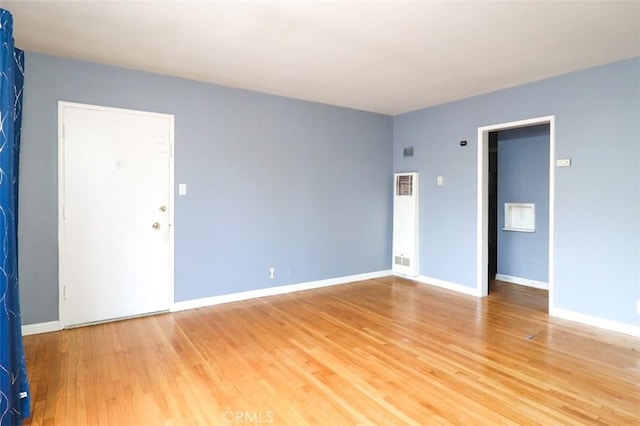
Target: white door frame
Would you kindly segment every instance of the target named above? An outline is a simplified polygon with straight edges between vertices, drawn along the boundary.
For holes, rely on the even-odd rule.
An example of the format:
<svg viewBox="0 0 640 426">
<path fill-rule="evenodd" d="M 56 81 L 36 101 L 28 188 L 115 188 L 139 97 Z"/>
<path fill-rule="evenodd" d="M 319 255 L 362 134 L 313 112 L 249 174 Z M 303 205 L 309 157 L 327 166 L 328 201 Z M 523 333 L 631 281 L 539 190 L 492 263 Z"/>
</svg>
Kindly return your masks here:
<svg viewBox="0 0 640 426">
<path fill-rule="evenodd" d="M 58 281 L 59 291 L 58 295 L 59 307 L 59 321 L 62 328 L 67 327 L 64 299 L 63 267 L 62 256 L 65 245 L 63 229 L 64 205 L 65 196 L 64 191 L 65 174 L 64 153 L 64 108 L 78 108 L 99 111 L 125 113 L 150 117 L 161 117 L 169 120 L 169 176 L 168 205 L 169 213 L 168 217 L 169 223 L 169 299 L 166 304 L 169 309 L 174 303 L 174 190 L 174 115 L 142 111 L 63 101 L 58 101 L 58 219 Z"/>
<path fill-rule="evenodd" d="M 554 308 L 554 248 L 555 208 L 555 115 L 485 126 L 478 128 L 477 193 L 477 280 L 476 291 L 481 297 L 488 296 L 488 173 L 489 149 L 488 136 L 490 132 L 525 127 L 543 124 L 549 124 L 550 128 L 549 183 L 549 247 L 548 251 L 549 259 L 548 281 L 549 291 L 549 311 Z"/>
</svg>

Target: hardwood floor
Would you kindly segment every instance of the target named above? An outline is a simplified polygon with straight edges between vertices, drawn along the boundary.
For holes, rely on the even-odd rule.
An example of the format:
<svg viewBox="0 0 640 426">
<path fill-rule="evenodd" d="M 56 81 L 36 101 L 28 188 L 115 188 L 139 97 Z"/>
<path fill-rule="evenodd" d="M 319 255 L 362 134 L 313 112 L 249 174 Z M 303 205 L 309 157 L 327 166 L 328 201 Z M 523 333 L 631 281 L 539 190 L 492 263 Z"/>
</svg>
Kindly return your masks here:
<svg viewBox="0 0 640 426">
<path fill-rule="evenodd" d="M 26 425 L 139 425 L 296 424 L 336 425 L 351 424 L 547 424 L 640 424 L 640 339 L 547 317 L 546 292 L 495 282 L 488 298 L 478 299 L 398 278 L 392 277 L 211 307 L 25 337 L 33 398 L 33 417 Z"/>
</svg>

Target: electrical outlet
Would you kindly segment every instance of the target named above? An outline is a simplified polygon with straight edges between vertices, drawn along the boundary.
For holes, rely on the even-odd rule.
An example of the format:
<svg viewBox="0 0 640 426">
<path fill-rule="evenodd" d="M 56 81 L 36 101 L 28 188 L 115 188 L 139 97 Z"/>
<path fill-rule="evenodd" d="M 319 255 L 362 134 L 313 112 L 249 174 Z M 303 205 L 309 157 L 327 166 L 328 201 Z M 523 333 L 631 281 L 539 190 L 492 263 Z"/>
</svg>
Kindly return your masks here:
<svg viewBox="0 0 640 426">
<path fill-rule="evenodd" d="M 276 268 L 273 267 L 269 268 L 269 277 L 270 279 L 274 279 L 275 277 L 275 269 Z"/>
</svg>

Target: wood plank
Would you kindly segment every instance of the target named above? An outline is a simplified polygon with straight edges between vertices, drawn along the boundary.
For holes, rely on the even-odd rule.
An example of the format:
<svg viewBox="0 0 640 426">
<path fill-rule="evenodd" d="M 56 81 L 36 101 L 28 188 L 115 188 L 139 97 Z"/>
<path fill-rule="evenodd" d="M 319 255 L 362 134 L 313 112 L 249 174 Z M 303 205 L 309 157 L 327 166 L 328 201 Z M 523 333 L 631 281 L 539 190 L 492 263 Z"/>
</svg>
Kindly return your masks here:
<svg viewBox="0 0 640 426">
<path fill-rule="evenodd" d="M 135 425 L 282 424 L 559 424 L 640 424 L 640 339 L 548 317 L 546 291 L 497 282 L 492 283 L 490 297 L 480 299 L 394 277 L 373 280 L 186 311 L 24 337 L 32 390 L 33 416 L 25 425 Z"/>
</svg>

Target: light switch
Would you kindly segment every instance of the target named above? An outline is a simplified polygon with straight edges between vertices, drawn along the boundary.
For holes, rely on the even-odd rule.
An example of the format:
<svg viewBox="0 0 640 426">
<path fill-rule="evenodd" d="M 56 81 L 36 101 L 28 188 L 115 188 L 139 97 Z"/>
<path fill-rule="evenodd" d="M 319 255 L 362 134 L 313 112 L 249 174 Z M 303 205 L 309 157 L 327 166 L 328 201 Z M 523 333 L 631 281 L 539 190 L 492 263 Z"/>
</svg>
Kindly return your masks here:
<svg viewBox="0 0 640 426">
<path fill-rule="evenodd" d="M 444 177 L 442 176 L 437 176 L 437 185 L 439 186 L 443 186 L 444 184 Z"/>
<path fill-rule="evenodd" d="M 557 159 L 556 162 L 556 166 L 559 167 L 570 167 L 571 165 L 571 160 L 570 158 L 566 158 L 564 159 Z"/>
<path fill-rule="evenodd" d="M 179 195 L 186 195 L 187 193 L 187 185 L 185 184 L 179 184 L 179 186 L 178 191 Z"/>
</svg>

